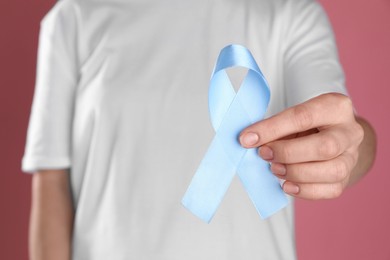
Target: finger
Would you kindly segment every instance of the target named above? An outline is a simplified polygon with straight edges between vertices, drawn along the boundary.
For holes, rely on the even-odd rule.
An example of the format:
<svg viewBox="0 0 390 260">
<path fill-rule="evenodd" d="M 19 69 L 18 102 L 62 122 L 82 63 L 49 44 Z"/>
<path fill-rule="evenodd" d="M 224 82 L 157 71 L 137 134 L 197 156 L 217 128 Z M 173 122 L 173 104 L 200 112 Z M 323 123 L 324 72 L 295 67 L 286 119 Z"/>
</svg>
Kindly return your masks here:
<svg viewBox="0 0 390 260">
<path fill-rule="evenodd" d="M 296 133 L 292 134 L 284 137 L 278 140 L 287 140 L 296 138 L 301 137 L 302 137 L 312 134 L 318 133 L 320 131 L 316 128 L 312 129 L 302 132 L 298 133 Z"/>
<path fill-rule="evenodd" d="M 351 102 L 349 98 L 340 94 L 330 93 L 332 94 L 325 94 L 293 107 L 289 108 L 274 116 L 256 123 L 243 130 L 240 135 L 240 143 L 247 148 L 256 147 L 272 141 L 277 140 L 289 135 L 309 130 L 315 128 L 319 128 L 325 126 L 329 126 L 343 122 L 348 119 L 353 118 L 353 111 Z"/>
<path fill-rule="evenodd" d="M 349 177 L 349 174 L 355 165 L 356 161 L 354 157 L 346 153 L 345 153 L 332 160 L 321 162 L 314 162 L 294 164 L 285 165 L 276 163 L 271 164 L 271 171 L 278 177 L 282 179 L 296 183 L 332 183 L 341 182 L 345 180 Z"/>
<path fill-rule="evenodd" d="M 299 198 L 312 200 L 327 199 L 331 199 L 339 197 L 342 193 L 346 185 L 346 184 L 341 182 L 328 184 L 330 183 L 322 184 L 317 183 L 311 184 L 297 184 L 289 181 L 285 181 L 283 185 L 283 190 L 288 194 L 295 197 Z"/>
<path fill-rule="evenodd" d="M 345 151 L 349 147 L 352 142 L 353 135 L 349 135 L 349 130 L 342 126 L 338 127 L 329 128 L 318 133 L 298 138 L 287 140 L 280 140 L 269 143 L 259 148 L 259 155 L 264 159 L 273 162 L 277 162 L 287 164 L 329 160 L 337 157 Z"/>
</svg>

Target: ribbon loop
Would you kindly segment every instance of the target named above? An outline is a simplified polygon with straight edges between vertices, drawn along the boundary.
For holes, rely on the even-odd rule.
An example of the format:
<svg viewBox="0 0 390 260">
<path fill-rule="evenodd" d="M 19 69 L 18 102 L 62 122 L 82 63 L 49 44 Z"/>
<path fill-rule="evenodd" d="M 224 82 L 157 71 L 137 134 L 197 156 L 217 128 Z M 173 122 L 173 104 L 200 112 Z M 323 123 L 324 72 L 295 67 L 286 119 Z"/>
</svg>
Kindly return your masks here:
<svg viewBox="0 0 390 260">
<path fill-rule="evenodd" d="M 265 218 L 271 215 L 286 206 L 288 202 L 287 198 L 281 188 L 278 180 L 270 171 L 268 163 L 258 156 L 256 149 L 244 149 L 238 141 L 239 134 L 243 129 L 257 121 L 262 120 L 267 109 L 270 97 L 270 91 L 263 75 L 250 52 L 245 47 L 238 45 L 230 45 L 222 49 L 210 81 L 209 92 L 209 111 L 212 124 L 216 134 L 209 147 L 182 200 L 182 204 L 194 214 L 206 222 L 210 222 L 227 190 L 236 172 L 260 215 Z M 236 94 L 225 70 L 230 67 L 242 67 L 247 68 L 248 72 Z"/>
</svg>

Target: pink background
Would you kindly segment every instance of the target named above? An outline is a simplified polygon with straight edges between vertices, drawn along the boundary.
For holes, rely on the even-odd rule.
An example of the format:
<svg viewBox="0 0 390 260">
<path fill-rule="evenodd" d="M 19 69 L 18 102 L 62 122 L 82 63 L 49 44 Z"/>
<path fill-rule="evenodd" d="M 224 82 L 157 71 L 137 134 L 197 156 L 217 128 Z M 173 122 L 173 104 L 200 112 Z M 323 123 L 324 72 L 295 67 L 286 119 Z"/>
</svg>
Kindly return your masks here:
<svg viewBox="0 0 390 260">
<path fill-rule="evenodd" d="M 370 120 L 376 129 L 378 137 L 378 153 L 375 166 L 364 180 L 349 190 L 339 199 L 319 202 L 297 201 L 296 218 L 298 255 L 301 260 L 373 259 L 378 260 L 390 260 L 390 192 L 387 188 L 390 183 L 390 176 L 387 171 L 386 161 L 388 154 L 387 149 L 390 145 L 389 132 L 389 122 L 390 102 L 389 97 L 390 79 L 390 0 L 385 0 L 321 0 L 328 13 L 335 30 L 341 58 L 347 77 L 347 84 L 358 113 Z M 0 259 L 27 259 L 27 237 L 30 200 L 30 186 L 31 178 L 20 173 L 20 160 L 23 153 L 25 137 L 34 85 L 37 41 L 40 20 L 55 1 L 46 0 L 3 0 L 0 4 L 0 134 L 0 157 L 2 168 L 0 187 Z"/>
</svg>

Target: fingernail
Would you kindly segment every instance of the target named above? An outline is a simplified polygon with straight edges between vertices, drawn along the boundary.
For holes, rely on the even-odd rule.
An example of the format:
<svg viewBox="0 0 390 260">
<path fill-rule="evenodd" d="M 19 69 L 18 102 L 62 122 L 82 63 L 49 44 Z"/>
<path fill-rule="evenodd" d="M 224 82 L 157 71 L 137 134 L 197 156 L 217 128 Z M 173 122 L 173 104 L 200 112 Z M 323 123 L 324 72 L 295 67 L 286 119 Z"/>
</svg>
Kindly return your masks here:
<svg viewBox="0 0 390 260">
<path fill-rule="evenodd" d="M 282 164 L 276 163 L 272 163 L 271 167 L 271 171 L 275 174 L 277 175 L 284 176 L 286 175 L 286 167 Z"/>
<path fill-rule="evenodd" d="M 290 182 L 285 182 L 283 186 L 283 189 L 286 193 L 291 194 L 298 194 L 300 189 L 298 188 L 300 187 Z"/>
<path fill-rule="evenodd" d="M 250 132 L 245 134 L 241 136 L 240 137 L 240 143 L 245 146 L 250 146 L 254 145 L 258 142 L 259 138 L 259 137 L 256 133 L 252 133 Z"/>
<path fill-rule="evenodd" d="M 263 146 L 259 148 L 259 155 L 265 160 L 272 160 L 273 158 L 273 153 L 272 149 L 267 146 Z"/>
</svg>

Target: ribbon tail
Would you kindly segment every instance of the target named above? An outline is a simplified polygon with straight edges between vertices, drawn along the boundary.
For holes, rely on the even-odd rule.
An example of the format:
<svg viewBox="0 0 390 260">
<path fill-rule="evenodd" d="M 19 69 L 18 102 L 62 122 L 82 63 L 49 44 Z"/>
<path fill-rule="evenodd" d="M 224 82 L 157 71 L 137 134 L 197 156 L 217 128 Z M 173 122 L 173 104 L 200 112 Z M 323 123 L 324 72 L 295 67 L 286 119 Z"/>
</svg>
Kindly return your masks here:
<svg viewBox="0 0 390 260">
<path fill-rule="evenodd" d="M 264 219 L 272 215 L 288 205 L 288 201 L 287 197 L 281 188 L 279 181 L 271 172 L 269 167 L 269 163 L 259 157 L 255 149 L 250 149 L 243 158 L 238 169 L 238 175 L 256 209 L 261 217 Z"/>
<path fill-rule="evenodd" d="M 234 165 L 225 153 L 223 144 L 217 134 L 214 138 L 207 152 L 195 174 L 182 200 L 182 204 L 195 215 L 204 221 L 209 223 L 214 215 L 222 200 L 236 172 L 237 166 Z"/>
</svg>

